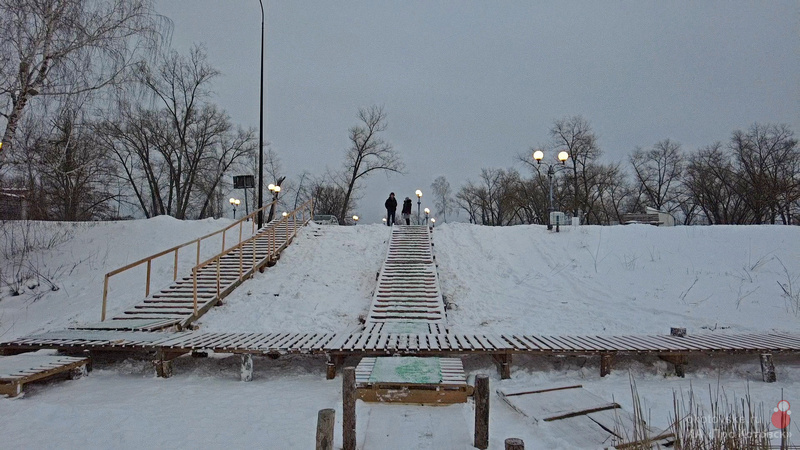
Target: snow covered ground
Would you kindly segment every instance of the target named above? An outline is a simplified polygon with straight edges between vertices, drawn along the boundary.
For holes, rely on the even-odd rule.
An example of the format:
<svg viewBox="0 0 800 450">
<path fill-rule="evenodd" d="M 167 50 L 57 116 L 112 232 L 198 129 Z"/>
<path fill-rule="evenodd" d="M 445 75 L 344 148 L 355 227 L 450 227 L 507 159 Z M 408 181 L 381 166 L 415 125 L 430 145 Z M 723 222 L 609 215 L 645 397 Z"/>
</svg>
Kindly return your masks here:
<svg viewBox="0 0 800 450">
<path fill-rule="evenodd" d="M 444 295 L 457 308 L 448 312 L 448 323 L 453 332 L 513 332 L 543 334 L 667 334 L 670 327 L 686 327 L 689 333 L 719 333 L 800 330 L 800 228 L 778 226 L 657 228 L 645 225 L 565 228 L 557 235 L 538 225 L 498 228 L 446 223 L 434 231 L 435 252 Z M 0 400 L 0 415 L 5 423 L 1 448 L 313 448 L 317 411 L 328 407 L 337 409 L 337 445 L 341 446 L 341 380 L 325 381 L 323 359 L 311 357 L 256 358 L 253 382 L 238 382 L 238 358 L 214 354 L 209 358 L 179 358 L 172 379 L 156 379 L 149 360 L 98 361 L 89 377 L 73 381 L 56 381 L 29 385 L 22 397 Z M 185 222 L 163 217 L 148 220 L 92 224 L 3 223 L 1 275 L 38 272 L 38 280 L 21 283 L 22 295 L 12 296 L 6 284 L 0 290 L 0 341 L 99 319 L 104 273 L 148 255 L 224 227 L 228 219 Z M 304 229 L 275 266 L 245 283 L 200 321 L 203 330 L 252 332 L 305 331 L 345 331 L 357 328 L 359 315 L 366 313 L 389 239 L 389 228 L 378 225 L 347 227 L 313 225 Z M 670 365 L 656 358 L 620 358 L 611 375 L 600 379 L 598 358 L 515 357 L 510 380 L 501 380 L 488 358 L 470 357 L 464 359 L 466 372 L 490 374 L 493 390 L 500 386 L 537 386 L 553 384 L 582 384 L 587 390 L 632 411 L 629 374 L 635 378 L 639 394 L 654 426 L 668 427 L 674 392 L 686 394 L 690 388 L 707 404 L 710 390 L 722 386 L 729 400 L 749 395 L 764 406 L 765 420 L 782 397 L 800 403 L 800 357 L 775 356 L 778 383 L 763 384 L 757 356 L 690 359 L 686 378 L 673 377 Z M 363 443 L 367 423 L 384 423 L 396 415 L 398 425 L 420 430 L 383 442 L 368 442 L 368 448 L 428 448 L 439 421 L 462 423 L 462 442 L 469 442 L 472 431 L 472 404 L 436 408 L 359 404 L 359 440 Z M 534 425 L 493 396 L 491 408 L 490 448 L 502 449 L 505 437 L 523 437 L 527 448 L 570 448 L 547 424 Z M 144 294 L 144 269 L 112 278 L 109 311 L 112 315 L 135 303 Z M 171 256 L 154 266 L 153 290 L 171 280 Z M 29 241 L 28 256 L 36 269 L 16 263 L 9 244 Z M 181 255 L 181 274 L 194 262 L 194 248 Z M 203 244 L 202 255 L 214 254 L 219 241 Z M 800 439 L 799 420 L 791 424 L 795 440 Z"/>
</svg>

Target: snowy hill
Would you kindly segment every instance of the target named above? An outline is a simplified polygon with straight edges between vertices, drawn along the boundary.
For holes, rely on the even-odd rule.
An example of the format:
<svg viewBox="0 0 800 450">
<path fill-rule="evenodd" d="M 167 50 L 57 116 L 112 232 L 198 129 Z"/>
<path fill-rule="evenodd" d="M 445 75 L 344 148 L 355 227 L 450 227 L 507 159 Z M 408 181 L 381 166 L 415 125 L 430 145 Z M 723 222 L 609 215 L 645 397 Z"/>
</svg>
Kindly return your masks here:
<svg viewBox="0 0 800 450">
<path fill-rule="evenodd" d="M 687 327 L 689 334 L 800 330 L 800 228 L 776 226 L 656 227 L 644 225 L 564 228 L 561 233 L 548 232 L 543 226 L 489 227 L 447 223 L 434 229 L 434 251 L 446 301 L 455 307 L 448 312 L 448 324 L 454 332 L 513 332 L 537 334 L 667 334 L 670 327 Z M 149 361 L 100 364 L 88 379 L 31 386 L 22 399 L 0 399 L 0 415 L 7 418 L 11 448 L 159 448 L 220 447 L 311 448 L 317 409 L 340 406 L 339 381 L 324 381 L 324 363 L 314 358 L 258 359 L 253 383 L 238 383 L 236 361 L 222 357 L 203 360 L 182 357 L 171 380 L 154 379 Z M 3 279 L 16 272 L 35 275 L 21 283 L 5 283 L 0 292 L 0 341 L 99 319 L 104 273 L 227 225 L 229 220 L 187 222 L 161 217 L 140 221 L 81 224 L 34 223 L 28 226 L 4 224 Z M 337 332 L 354 329 L 367 310 L 390 235 L 388 227 L 377 225 L 346 227 L 312 225 L 304 229 L 275 266 L 239 287 L 225 302 L 200 320 L 202 330 L 250 332 L 307 331 Z M 796 357 L 776 358 L 779 383 L 762 384 L 756 357 L 691 360 L 686 380 L 669 376 L 666 362 L 643 358 L 620 362 L 610 377 L 600 378 L 593 358 L 518 358 L 514 362 L 512 380 L 500 381 L 490 360 L 465 358 L 466 370 L 491 374 L 493 383 L 577 382 L 621 403 L 630 402 L 628 370 L 636 377 L 640 394 L 651 408 L 654 424 L 666 428 L 674 390 L 720 382 L 741 396 L 749 381 L 751 394 L 770 411 L 779 398 L 800 398 L 800 360 Z M 491 448 L 501 448 L 504 437 L 522 437 L 534 448 L 559 448 L 559 437 L 524 422 L 500 402 L 493 403 Z M 109 312 L 123 311 L 144 295 L 144 275 L 141 271 L 112 279 Z M 155 270 L 154 289 L 171 281 L 171 258 Z M 28 241 L 27 258 L 33 265 L 21 265 L 10 249 Z M 181 256 L 180 272 L 185 274 L 195 258 L 192 249 Z M 218 247 L 212 243 L 202 253 L 210 256 Z M 21 295 L 11 296 L 11 288 L 20 288 Z M 405 448 L 401 442 L 383 448 Z"/>
</svg>

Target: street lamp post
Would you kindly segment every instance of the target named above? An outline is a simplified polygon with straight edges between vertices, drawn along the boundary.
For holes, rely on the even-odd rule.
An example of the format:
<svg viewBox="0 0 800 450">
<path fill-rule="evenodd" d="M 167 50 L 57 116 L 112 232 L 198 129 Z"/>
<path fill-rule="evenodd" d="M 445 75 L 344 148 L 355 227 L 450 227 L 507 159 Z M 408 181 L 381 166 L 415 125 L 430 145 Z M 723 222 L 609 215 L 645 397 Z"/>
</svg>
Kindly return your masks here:
<svg viewBox="0 0 800 450">
<path fill-rule="evenodd" d="M 431 220 L 431 228 L 432 230 L 435 226 L 436 219 L 434 218 L 429 219 Z"/>
<path fill-rule="evenodd" d="M 422 191 L 418 189 L 415 193 L 418 198 L 418 209 L 417 220 L 418 224 L 421 224 L 421 218 L 420 209 L 421 203 Z"/>
<path fill-rule="evenodd" d="M 548 168 L 547 172 L 549 183 L 549 208 L 547 222 L 547 229 L 552 230 L 553 226 L 550 220 L 551 213 L 554 211 L 553 192 L 553 178 L 556 172 L 565 169 L 565 161 L 569 158 L 569 154 L 565 151 L 560 151 L 557 156 L 560 166 L 556 164 L 548 164 Z M 541 150 L 537 150 L 533 153 L 533 157 L 537 162 L 537 164 L 541 164 L 544 154 Z"/>
<path fill-rule="evenodd" d="M 354 222 L 355 225 L 357 225 L 359 218 L 359 216 L 355 215 L 353 215 L 352 218 Z"/>
<path fill-rule="evenodd" d="M 258 175 L 259 181 L 258 204 L 259 211 L 258 214 L 258 228 L 260 229 L 263 225 L 263 196 L 263 143 L 264 99 L 263 87 L 264 85 L 264 36 L 265 20 L 264 9 L 262 0 L 259 0 L 262 18 L 261 25 L 261 36 L 260 79 L 260 105 L 259 128 L 259 153 L 258 164 L 259 168 Z"/>
<path fill-rule="evenodd" d="M 278 196 L 280 191 L 281 191 L 281 187 L 278 185 L 270 183 L 268 186 L 268 190 L 273 193 L 273 202 L 277 202 L 270 208 L 270 212 L 267 219 L 267 222 L 271 221 L 273 217 L 274 211 L 277 205 Z"/>
<path fill-rule="evenodd" d="M 237 206 L 241 203 L 239 199 L 231 198 L 229 200 L 230 205 L 231 204 L 233 211 L 233 219 L 235 219 L 236 215 L 236 210 Z"/>
<path fill-rule="evenodd" d="M 430 213 L 430 209 L 426 207 L 424 210 L 424 211 L 426 215 L 425 223 L 427 224 L 428 222 L 428 218 Z"/>
</svg>

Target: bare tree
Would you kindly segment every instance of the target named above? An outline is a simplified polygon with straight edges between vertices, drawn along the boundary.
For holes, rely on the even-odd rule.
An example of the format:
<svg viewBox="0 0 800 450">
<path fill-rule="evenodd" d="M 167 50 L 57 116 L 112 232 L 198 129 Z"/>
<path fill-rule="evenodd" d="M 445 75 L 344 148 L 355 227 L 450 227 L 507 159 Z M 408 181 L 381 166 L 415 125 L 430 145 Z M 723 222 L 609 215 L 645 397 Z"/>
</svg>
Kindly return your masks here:
<svg viewBox="0 0 800 450">
<path fill-rule="evenodd" d="M 344 202 L 345 190 L 338 184 L 334 182 L 328 177 L 321 177 L 310 180 L 309 187 L 310 194 L 314 197 L 314 215 L 329 215 L 336 216 L 341 213 Z M 345 210 L 346 217 L 349 217 L 350 210 Z M 340 224 L 345 219 L 340 217 Z"/>
<path fill-rule="evenodd" d="M 744 202 L 743 192 L 746 188 L 733 163 L 731 155 L 726 152 L 719 142 L 703 148 L 689 156 L 684 183 L 695 204 L 699 207 L 710 224 L 738 224 L 747 223 L 752 220 Z"/>
<path fill-rule="evenodd" d="M 444 223 L 446 221 L 447 213 L 454 210 L 454 203 L 452 190 L 450 184 L 444 176 L 438 176 L 431 185 L 434 197 L 434 205 L 437 209 L 438 212 L 442 214 Z"/>
<path fill-rule="evenodd" d="M 167 21 L 153 12 L 152 0 L 0 0 L 0 60 L 0 116 L 7 120 L 1 141 L 7 150 L 12 147 L 17 127 L 31 99 L 37 96 L 52 96 L 69 95 L 99 89 L 119 81 L 125 72 L 140 56 L 141 50 L 152 49 L 158 42 L 158 30 L 166 30 Z"/>
<path fill-rule="evenodd" d="M 515 169 L 504 170 L 500 169 L 482 169 L 480 177 L 481 184 L 477 185 L 470 182 L 461 188 L 456 195 L 458 205 L 467 212 L 471 223 L 479 223 L 483 225 L 505 226 L 524 222 L 524 203 L 520 194 L 521 178 Z"/>
<path fill-rule="evenodd" d="M 343 184 L 345 193 L 339 214 L 340 223 L 344 225 L 344 220 L 351 208 L 351 200 L 359 180 L 376 171 L 381 171 L 401 173 L 405 166 L 390 143 L 386 142 L 380 135 L 387 127 L 387 117 L 382 107 L 374 106 L 359 109 L 358 118 L 362 123 L 349 129 L 349 137 L 351 145 L 346 154 L 343 171 L 346 180 Z"/>
<path fill-rule="evenodd" d="M 604 165 L 593 164 L 592 169 L 595 173 L 593 177 L 595 181 L 590 192 L 590 200 L 591 208 L 589 212 L 593 222 L 600 224 L 609 224 L 620 221 L 620 217 L 632 202 L 634 195 L 633 190 L 627 181 L 626 176 L 619 163 Z"/>
<path fill-rule="evenodd" d="M 553 149 L 558 152 L 563 150 L 567 151 L 572 162 L 573 214 L 578 217 L 578 210 L 582 208 L 588 211 L 590 207 L 589 202 L 589 192 L 592 181 L 590 176 L 591 164 L 602 154 L 596 142 L 597 138 L 587 120 L 578 115 L 557 120 L 550 130 Z"/>
<path fill-rule="evenodd" d="M 257 146 L 253 130 L 235 129 L 227 114 L 210 101 L 209 83 L 219 73 L 207 63 L 205 52 L 197 47 L 191 50 L 188 58 L 171 51 L 164 56 L 155 71 L 143 66 L 139 75 L 142 84 L 154 97 L 162 109 L 151 109 L 141 105 L 121 105 L 117 119 L 102 121 L 97 130 L 103 144 L 118 161 L 123 175 L 130 184 L 141 208 L 147 217 L 163 214 L 171 215 L 179 219 L 187 218 L 190 207 L 197 210 L 195 217 L 204 217 L 208 212 L 217 187 L 230 167 L 250 157 Z"/>
<path fill-rule="evenodd" d="M 110 191 L 109 182 L 113 179 L 114 171 L 113 166 L 100 147 L 95 145 L 87 126 L 77 110 L 66 109 L 56 118 L 52 135 L 47 139 L 40 140 L 40 147 L 35 150 L 37 169 L 40 178 L 42 199 L 48 207 L 49 213 L 47 218 L 55 220 L 74 221 L 88 220 L 108 217 L 110 210 L 107 203 L 116 196 Z"/>
<path fill-rule="evenodd" d="M 634 175 L 640 191 L 648 204 L 657 209 L 672 213 L 680 207 L 679 199 L 681 194 L 680 185 L 684 168 L 684 162 L 680 144 L 669 139 L 665 139 L 656 143 L 651 149 L 647 150 L 636 148 L 629 159 L 634 171 Z"/>
<path fill-rule="evenodd" d="M 755 124 L 746 132 L 738 130 L 733 133 L 730 146 L 738 164 L 741 175 L 749 185 L 744 198 L 752 212 L 756 223 L 774 223 L 779 217 L 785 225 L 791 223 L 791 205 L 800 198 L 800 149 L 792 131 L 787 125 Z"/>
</svg>

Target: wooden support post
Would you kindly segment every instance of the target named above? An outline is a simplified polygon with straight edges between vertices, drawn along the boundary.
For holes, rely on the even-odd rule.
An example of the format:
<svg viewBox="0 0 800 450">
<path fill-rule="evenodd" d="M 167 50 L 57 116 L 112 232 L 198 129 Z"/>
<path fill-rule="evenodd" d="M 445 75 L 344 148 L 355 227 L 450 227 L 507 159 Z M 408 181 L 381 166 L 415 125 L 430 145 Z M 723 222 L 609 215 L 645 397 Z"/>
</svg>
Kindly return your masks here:
<svg viewBox="0 0 800 450">
<path fill-rule="evenodd" d="M 242 353 L 240 356 L 241 360 L 241 364 L 240 379 L 244 382 L 248 382 L 252 381 L 253 375 L 253 361 L 252 354 L 248 353 Z"/>
<path fill-rule="evenodd" d="M 342 365 L 344 361 L 344 357 L 339 355 L 334 355 L 326 354 L 326 379 L 335 379 L 337 369 Z"/>
<path fill-rule="evenodd" d="M 604 377 L 610 374 L 612 369 L 613 363 L 613 354 L 601 354 L 600 369 L 600 377 Z"/>
<path fill-rule="evenodd" d="M 516 438 L 507 438 L 505 441 L 505 450 L 524 450 L 524 442 L 522 439 Z"/>
<path fill-rule="evenodd" d="M 510 369 L 512 358 L 511 354 L 499 354 L 492 357 L 498 365 L 501 377 L 501 379 L 510 379 Z"/>
<path fill-rule="evenodd" d="M 173 370 L 173 366 L 172 362 L 163 351 L 159 350 L 156 354 L 156 358 L 155 362 L 156 370 L 157 377 L 164 378 L 168 378 L 172 376 Z"/>
<path fill-rule="evenodd" d="M 772 354 L 768 353 L 762 353 L 760 356 L 761 367 L 762 373 L 762 378 L 764 382 L 769 383 L 776 382 L 776 377 L 775 370 L 773 362 Z"/>
<path fill-rule="evenodd" d="M 79 379 L 87 375 L 88 375 L 88 368 L 86 363 L 82 365 L 74 368 L 69 371 L 68 377 L 70 380 L 74 380 Z"/>
<path fill-rule="evenodd" d="M 333 450 L 333 438 L 335 418 L 335 409 L 323 409 L 318 412 L 318 416 L 316 438 L 316 450 Z"/>
<path fill-rule="evenodd" d="M 675 372 L 676 376 L 683 378 L 685 377 L 685 368 L 687 364 L 687 356 L 683 355 L 678 356 L 674 366 L 675 368 Z"/>
<path fill-rule="evenodd" d="M 475 407 L 475 426 L 474 447 L 484 450 L 488 448 L 489 436 L 489 379 L 487 375 L 477 375 L 475 381 L 475 389 L 474 393 Z"/>
<path fill-rule="evenodd" d="M 355 371 L 355 367 L 346 367 L 343 371 L 343 384 L 342 388 L 343 398 L 343 450 L 356 450 L 356 400 Z"/>
<path fill-rule="evenodd" d="M 685 377 L 685 367 L 688 362 L 687 355 L 676 354 L 678 355 L 659 355 L 659 358 L 663 360 L 673 364 L 675 369 L 675 375 L 682 378 Z"/>
</svg>

